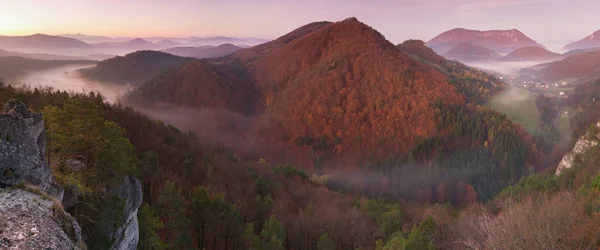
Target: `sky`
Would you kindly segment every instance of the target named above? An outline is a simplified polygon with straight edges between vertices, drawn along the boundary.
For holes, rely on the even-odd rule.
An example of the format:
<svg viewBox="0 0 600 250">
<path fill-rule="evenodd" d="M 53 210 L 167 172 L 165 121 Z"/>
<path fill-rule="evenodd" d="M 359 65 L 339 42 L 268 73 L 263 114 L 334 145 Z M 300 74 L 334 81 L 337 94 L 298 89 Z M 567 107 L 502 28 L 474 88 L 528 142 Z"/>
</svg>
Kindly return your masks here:
<svg viewBox="0 0 600 250">
<path fill-rule="evenodd" d="M 483 30 L 494 29 L 519 29 L 533 39 L 547 45 L 551 43 L 564 43 L 580 39 L 600 29 L 600 0 L 51 0 L 0 0 L 0 34 L 11 35 L 81 33 L 93 35 L 136 37 L 154 36 L 175 37 L 202 36 L 219 36 L 254 37 L 274 39 L 298 27 L 314 21 L 338 21 L 350 17 L 354 17 L 378 30 L 389 40 L 396 44 L 407 39 L 421 39 L 427 41 L 443 31 L 458 27 Z"/>
</svg>

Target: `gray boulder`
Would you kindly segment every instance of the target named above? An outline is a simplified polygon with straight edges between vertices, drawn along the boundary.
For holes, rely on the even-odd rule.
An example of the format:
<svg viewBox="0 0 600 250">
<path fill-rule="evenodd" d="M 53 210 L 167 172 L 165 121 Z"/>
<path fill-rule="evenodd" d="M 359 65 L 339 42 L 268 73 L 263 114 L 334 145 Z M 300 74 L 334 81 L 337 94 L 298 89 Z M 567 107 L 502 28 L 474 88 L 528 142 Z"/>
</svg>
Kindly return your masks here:
<svg viewBox="0 0 600 250">
<path fill-rule="evenodd" d="M 18 100 L 14 99 L 7 102 L 4 106 L 4 114 L 0 114 L 0 187 L 12 186 L 23 182 L 27 182 L 39 187 L 53 196 L 61 198 L 63 193 L 62 188 L 56 184 L 52 176 L 50 168 L 45 164 L 44 157 L 46 142 L 46 136 L 44 132 L 44 123 L 41 114 L 35 114 L 28 110 L 27 106 Z"/>
<path fill-rule="evenodd" d="M 78 249 L 81 238 L 81 230 L 75 220 L 67 213 L 60 209 L 60 205 L 56 205 L 57 202 L 46 196 L 32 193 L 21 189 L 0 189 L 0 249 L 14 250 L 27 249 Z"/>
</svg>

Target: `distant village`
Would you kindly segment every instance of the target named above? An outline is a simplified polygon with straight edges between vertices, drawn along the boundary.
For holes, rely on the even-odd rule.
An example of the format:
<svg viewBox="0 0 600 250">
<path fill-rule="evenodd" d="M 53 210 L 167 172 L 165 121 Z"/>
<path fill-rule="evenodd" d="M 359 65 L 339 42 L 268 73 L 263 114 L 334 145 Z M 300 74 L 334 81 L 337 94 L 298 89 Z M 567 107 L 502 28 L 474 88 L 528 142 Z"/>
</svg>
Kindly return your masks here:
<svg viewBox="0 0 600 250">
<path fill-rule="evenodd" d="M 549 83 L 548 81 L 542 80 L 533 76 L 518 76 L 512 75 L 510 76 L 501 76 L 497 77 L 501 80 L 504 80 L 516 87 L 522 88 L 530 91 L 538 93 L 542 93 L 549 97 L 568 98 L 569 94 L 572 92 L 572 88 L 571 84 L 565 81 L 556 83 Z"/>
</svg>

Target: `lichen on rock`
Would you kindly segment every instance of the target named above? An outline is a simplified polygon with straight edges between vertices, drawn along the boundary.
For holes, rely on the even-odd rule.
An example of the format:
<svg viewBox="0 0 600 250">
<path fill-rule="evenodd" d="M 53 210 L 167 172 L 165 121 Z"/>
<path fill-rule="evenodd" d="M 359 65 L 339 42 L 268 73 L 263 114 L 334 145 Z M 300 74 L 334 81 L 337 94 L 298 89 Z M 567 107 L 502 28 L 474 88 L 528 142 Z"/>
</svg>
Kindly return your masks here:
<svg viewBox="0 0 600 250">
<path fill-rule="evenodd" d="M 58 205 L 52 199 L 30 192 L 16 188 L 11 188 L 7 189 L 0 189 L 0 249 L 14 250 L 21 249 L 78 249 L 78 244 L 81 239 L 81 231 L 78 225 L 70 215 L 56 207 Z M 64 227 L 72 228 L 71 232 L 65 232 Z"/>
</svg>

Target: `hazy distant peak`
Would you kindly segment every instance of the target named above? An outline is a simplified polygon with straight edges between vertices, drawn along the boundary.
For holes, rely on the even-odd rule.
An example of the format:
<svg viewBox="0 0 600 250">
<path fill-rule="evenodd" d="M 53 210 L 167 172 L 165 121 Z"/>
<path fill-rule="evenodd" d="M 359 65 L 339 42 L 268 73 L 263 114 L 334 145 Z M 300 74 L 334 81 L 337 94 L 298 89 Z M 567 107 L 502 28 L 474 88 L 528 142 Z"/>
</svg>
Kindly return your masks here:
<svg viewBox="0 0 600 250">
<path fill-rule="evenodd" d="M 600 46 L 600 30 L 598 30 L 591 34 L 580 40 L 566 45 L 563 49 L 567 50 L 586 49 L 592 48 Z"/>
<path fill-rule="evenodd" d="M 549 51 L 544 48 L 535 46 L 530 46 L 526 47 L 519 48 L 502 58 L 503 60 L 508 61 L 526 61 L 547 60 L 552 60 L 559 59 L 563 56 L 560 54 Z"/>
<path fill-rule="evenodd" d="M 439 53 L 445 53 L 461 42 L 464 42 L 491 49 L 499 53 L 508 53 L 517 48 L 528 46 L 544 47 L 517 29 L 501 30 L 485 30 L 487 31 L 472 30 L 461 28 L 457 28 L 442 33 L 427 42 L 427 45 L 435 50 Z"/>
<path fill-rule="evenodd" d="M 131 40 L 128 42 L 137 43 L 150 43 L 150 42 L 145 40 L 141 38 L 136 38 Z"/>
</svg>

